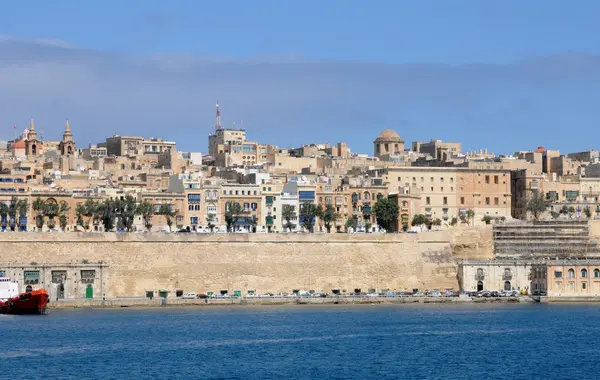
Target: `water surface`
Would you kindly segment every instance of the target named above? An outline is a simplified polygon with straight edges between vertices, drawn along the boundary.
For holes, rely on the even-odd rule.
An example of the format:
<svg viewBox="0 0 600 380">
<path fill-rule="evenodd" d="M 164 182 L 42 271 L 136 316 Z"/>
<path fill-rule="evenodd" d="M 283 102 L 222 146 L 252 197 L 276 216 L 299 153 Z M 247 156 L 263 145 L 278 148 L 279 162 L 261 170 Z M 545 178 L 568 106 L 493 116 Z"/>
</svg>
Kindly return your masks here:
<svg viewBox="0 0 600 380">
<path fill-rule="evenodd" d="M 538 305 L 431 305 L 303 306 L 73 310 L 51 310 L 48 316 L 0 316 L 0 331 L 3 343 L 0 367 L 4 371 L 12 367 L 11 378 L 102 379 L 211 378 L 234 379 L 553 379 L 594 378 L 600 358 L 600 305 Z"/>
</svg>

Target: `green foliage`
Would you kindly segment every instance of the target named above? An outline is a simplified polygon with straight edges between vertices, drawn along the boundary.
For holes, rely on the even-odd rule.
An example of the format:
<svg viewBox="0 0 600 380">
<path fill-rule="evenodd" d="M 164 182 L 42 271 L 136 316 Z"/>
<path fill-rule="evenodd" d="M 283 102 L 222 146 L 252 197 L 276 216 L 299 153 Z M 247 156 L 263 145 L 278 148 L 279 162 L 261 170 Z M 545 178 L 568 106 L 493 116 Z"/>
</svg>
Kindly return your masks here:
<svg viewBox="0 0 600 380">
<path fill-rule="evenodd" d="M 432 221 L 432 225 L 437 226 L 441 226 L 442 224 L 442 220 L 438 218 L 437 218 Z"/>
<path fill-rule="evenodd" d="M 451 222 L 450 220 L 450 225 L 452 226 L 456 226 L 458 223 L 458 218 L 456 217 L 452 217 Z"/>
<path fill-rule="evenodd" d="M 166 222 L 169 228 L 169 231 L 171 231 L 171 227 L 173 223 L 173 219 L 176 215 L 178 211 L 174 208 L 172 204 L 168 203 L 164 203 L 162 204 L 161 204 L 159 209 L 158 214 L 162 215 L 166 218 Z"/>
<path fill-rule="evenodd" d="M 296 217 L 295 207 L 291 205 L 283 205 L 282 210 L 282 217 L 284 221 L 285 219 L 284 228 L 291 230 L 289 231 L 291 231 L 297 226 L 292 222 L 297 216 Z"/>
<path fill-rule="evenodd" d="M 138 215 L 137 210 L 136 199 L 130 195 L 126 195 L 123 199 L 119 199 L 115 200 L 116 214 L 118 219 L 117 224 L 118 228 L 123 228 L 130 232 L 133 228 L 133 225 L 136 215 Z"/>
<path fill-rule="evenodd" d="M 215 214 L 209 213 L 206 218 L 206 221 L 209 228 L 212 233 L 213 231 L 216 226 L 215 224 L 216 218 Z"/>
<path fill-rule="evenodd" d="M 591 218 L 592 214 L 590 209 L 589 207 L 585 207 L 584 209 L 584 213 L 587 218 Z"/>
<path fill-rule="evenodd" d="M 370 222 L 366 222 L 365 225 L 365 229 L 367 233 L 369 233 L 372 227 L 372 223 Z"/>
<path fill-rule="evenodd" d="M 395 201 L 386 198 L 382 198 L 376 202 L 371 211 L 375 214 L 377 221 L 378 225 L 383 228 L 388 232 L 393 231 L 397 223 L 399 211 L 399 206 Z"/>
<path fill-rule="evenodd" d="M 355 231 L 356 231 L 358 223 L 358 220 L 355 218 L 351 217 L 346 220 L 345 225 L 346 230 L 349 230 L 347 229 L 351 228 Z"/>
<path fill-rule="evenodd" d="M 67 221 L 67 216 L 63 214 L 59 216 L 59 224 L 62 230 L 64 231 L 67 225 L 68 219 Z"/>
<path fill-rule="evenodd" d="M 150 231 L 152 227 L 152 218 L 154 214 L 154 208 L 153 204 L 146 200 L 144 200 L 144 201 L 137 205 L 136 213 L 137 215 L 141 215 L 143 219 L 145 228 L 150 232 Z"/>
<path fill-rule="evenodd" d="M 320 217 L 322 215 L 323 211 L 321 207 L 311 202 L 307 201 L 302 203 L 300 207 L 300 217 L 302 221 L 302 225 L 307 231 L 311 231 L 313 229 L 315 220 L 316 217 Z"/>
<path fill-rule="evenodd" d="M 532 214 L 535 220 L 538 220 L 541 215 L 546 211 L 550 203 L 542 192 L 534 192 L 529 199 L 526 206 L 526 210 Z"/>
<path fill-rule="evenodd" d="M 403 223 L 402 226 L 402 228 L 403 232 L 407 232 L 409 228 L 409 225 L 407 223 Z"/>
<path fill-rule="evenodd" d="M 420 226 L 425 225 L 429 223 L 429 218 L 422 214 L 416 214 L 415 216 L 414 214 L 411 224 L 414 226 Z"/>
<path fill-rule="evenodd" d="M 492 221 L 492 217 L 489 215 L 484 215 L 481 220 L 487 224 L 489 225 L 491 222 Z"/>
<path fill-rule="evenodd" d="M 232 231 L 237 221 L 246 213 L 242 206 L 238 203 L 232 201 L 228 201 L 226 205 L 225 220 L 228 231 Z"/>
<path fill-rule="evenodd" d="M 331 231 L 332 224 L 340 217 L 340 214 L 336 212 L 335 206 L 328 204 L 325 208 L 322 213 L 322 217 L 321 217 L 324 223 L 326 229 L 329 234 Z"/>
</svg>

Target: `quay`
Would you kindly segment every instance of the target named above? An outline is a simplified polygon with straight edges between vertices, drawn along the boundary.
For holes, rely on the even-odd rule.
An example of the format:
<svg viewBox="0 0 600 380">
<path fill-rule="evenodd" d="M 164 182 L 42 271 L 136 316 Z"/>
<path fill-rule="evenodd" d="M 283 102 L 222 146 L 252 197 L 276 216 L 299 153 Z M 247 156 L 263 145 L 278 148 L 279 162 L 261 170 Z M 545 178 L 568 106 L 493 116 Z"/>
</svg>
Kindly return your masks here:
<svg viewBox="0 0 600 380">
<path fill-rule="evenodd" d="M 532 303 L 539 302 L 528 296 L 516 297 L 494 298 L 448 297 L 372 297 L 341 296 L 337 297 L 281 297 L 249 298 L 241 297 L 194 299 L 173 299 L 132 297 L 114 298 L 104 300 L 100 299 L 65 299 L 51 302 L 47 307 L 55 309 L 87 308 L 91 309 L 100 308 L 124 308 L 173 307 L 201 307 L 224 306 L 270 306 L 293 305 L 357 305 L 380 304 L 425 304 L 429 303 L 442 304 L 489 303 Z"/>
</svg>

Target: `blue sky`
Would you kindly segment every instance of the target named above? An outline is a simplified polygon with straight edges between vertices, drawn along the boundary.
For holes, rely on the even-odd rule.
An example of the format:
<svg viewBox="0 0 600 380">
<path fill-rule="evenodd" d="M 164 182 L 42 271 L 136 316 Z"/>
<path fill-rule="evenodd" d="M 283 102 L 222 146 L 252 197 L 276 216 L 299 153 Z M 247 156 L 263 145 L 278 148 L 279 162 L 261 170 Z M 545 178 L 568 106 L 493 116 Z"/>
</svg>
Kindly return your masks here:
<svg viewBox="0 0 600 380">
<path fill-rule="evenodd" d="M 214 122 L 214 102 L 220 100 L 225 126 L 242 120 L 251 139 L 286 146 L 302 143 L 347 141 L 354 151 L 372 153 L 372 141 L 382 129 L 395 129 L 407 142 L 434 138 L 463 142 L 463 149 L 487 148 L 501 154 L 542 145 L 568 151 L 594 149 L 600 117 L 598 102 L 600 91 L 600 2 L 594 1 L 426 1 L 251 1 L 161 1 L 143 0 L 88 2 L 64 0 L 57 2 L 40 1 L 4 2 L 0 16 L 0 138 L 12 138 L 11 125 L 25 126 L 31 115 L 49 140 L 58 138 L 68 116 L 79 145 L 101 141 L 111 133 L 157 135 L 178 141 L 180 149 L 206 151 L 206 136 Z"/>
</svg>

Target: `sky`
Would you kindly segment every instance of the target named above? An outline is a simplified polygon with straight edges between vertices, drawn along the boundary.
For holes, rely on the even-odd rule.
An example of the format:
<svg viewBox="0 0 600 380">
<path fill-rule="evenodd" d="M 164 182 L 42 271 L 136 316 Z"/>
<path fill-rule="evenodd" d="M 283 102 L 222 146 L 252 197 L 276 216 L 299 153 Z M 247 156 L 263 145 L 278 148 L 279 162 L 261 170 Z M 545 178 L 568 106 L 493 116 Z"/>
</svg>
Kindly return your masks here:
<svg viewBox="0 0 600 380">
<path fill-rule="evenodd" d="M 373 153 L 373 141 L 383 129 L 395 129 L 407 143 L 435 139 L 463 142 L 463 150 L 487 149 L 501 155 L 542 146 L 567 152 L 598 148 L 600 76 L 600 2 L 584 0 L 573 2 L 552 0 L 506 1 L 430 0 L 411 1 L 305 0 L 301 2 L 257 0 L 253 1 L 143 0 L 84 2 L 77 0 L 46 1 L 4 2 L 0 14 L 0 139 L 13 139 L 13 125 L 23 130 L 32 116 L 45 139 L 59 139 L 67 117 L 79 147 L 98 142 L 113 134 L 161 137 L 178 142 L 178 149 L 206 152 L 208 133 L 214 129 L 216 100 L 221 104 L 224 127 L 243 126 L 250 140 L 290 147 L 302 144 L 347 142 L 354 152 Z"/>
</svg>

